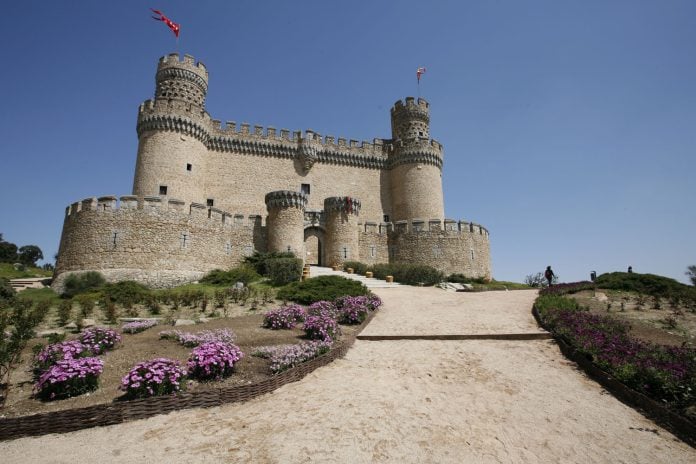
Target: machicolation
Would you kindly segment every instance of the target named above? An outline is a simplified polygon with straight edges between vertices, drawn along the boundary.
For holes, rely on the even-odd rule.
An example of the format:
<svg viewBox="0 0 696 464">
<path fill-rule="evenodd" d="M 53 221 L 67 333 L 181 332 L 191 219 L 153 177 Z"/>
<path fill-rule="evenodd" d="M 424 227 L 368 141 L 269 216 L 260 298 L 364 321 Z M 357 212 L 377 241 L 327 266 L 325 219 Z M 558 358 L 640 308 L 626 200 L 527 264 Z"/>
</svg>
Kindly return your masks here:
<svg viewBox="0 0 696 464">
<path fill-rule="evenodd" d="M 333 265 L 349 260 L 370 263 L 402 262 L 428 264 L 444 272 L 491 278 L 489 234 L 485 228 L 477 224 L 445 218 L 442 189 L 443 145 L 430 138 L 430 104 L 422 98 L 397 101 L 391 109 L 392 138 L 376 138 L 369 142 L 319 134 L 312 130 L 296 131 L 212 119 L 205 108 L 208 85 L 208 69 L 188 55 L 169 54 L 158 61 L 154 99 L 143 102 L 138 111 L 136 130 L 139 141 L 132 196 L 88 198 L 67 207 L 53 284 L 60 291 L 67 274 L 98 270 L 110 281 L 132 279 L 154 287 L 167 287 L 198 279 L 212 269 L 233 267 L 254 251 L 292 251 L 308 264 Z"/>
</svg>

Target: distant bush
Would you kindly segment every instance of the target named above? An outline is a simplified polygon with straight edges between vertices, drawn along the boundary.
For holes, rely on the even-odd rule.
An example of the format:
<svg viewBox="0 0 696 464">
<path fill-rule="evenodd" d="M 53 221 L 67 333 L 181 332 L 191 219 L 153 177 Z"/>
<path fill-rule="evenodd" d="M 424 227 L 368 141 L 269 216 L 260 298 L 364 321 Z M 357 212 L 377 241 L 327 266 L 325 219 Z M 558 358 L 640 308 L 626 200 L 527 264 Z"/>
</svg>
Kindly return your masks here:
<svg viewBox="0 0 696 464">
<path fill-rule="evenodd" d="M 364 263 L 356 261 L 347 261 L 343 263 L 343 271 L 347 271 L 348 268 L 352 268 L 356 274 L 361 275 L 365 275 L 366 272 L 370 270 L 370 266 Z"/>
<path fill-rule="evenodd" d="M 294 301 L 298 303 L 308 305 L 322 300 L 332 301 L 342 296 L 356 296 L 368 294 L 368 289 L 360 282 L 338 276 L 321 276 L 314 278 L 299 282 L 293 282 L 280 289 L 277 294 L 278 299 Z"/>
<path fill-rule="evenodd" d="M 199 281 L 202 283 L 219 286 L 229 286 L 233 285 L 237 282 L 241 282 L 247 285 L 252 282 L 259 280 L 261 276 L 252 265 L 242 265 L 226 271 L 217 269 L 210 272 Z"/>
<path fill-rule="evenodd" d="M 444 280 L 444 274 L 432 267 L 424 265 L 398 263 L 400 264 L 378 264 L 371 267 L 375 278 L 382 279 L 389 275 L 394 276 L 394 281 L 410 285 L 417 285 L 422 284 L 426 286 L 432 286 Z"/>
<path fill-rule="evenodd" d="M 67 276 L 64 282 L 64 290 L 62 296 L 70 298 L 80 293 L 84 293 L 96 290 L 102 287 L 107 282 L 100 273 L 94 271 L 91 271 L 79 274 L 71 274 Z"/>
<path fill-rule="evenodd" d="M 144 302 L 150 293 L 150 289 L 147 287 L 135 281 L 122 281 L 120 282 L 107 284 L 102 288 L 101 292 L 104 296 L 106 298 L 125 307 L 130 307 L 134 304 Z"/>
<path fill-rule="evenodd" d="M 16 294 L 10 283 L 8 279 L 2 278 L 0 276 L 0 309 L 3 304 L 9 305 L 13 301 Z"/>
<path fill-rule="evenodd" d="M 280 257 L 276 258 L 267 259 L 265 264 L 266 268 L 266 275 L 270 280 L 272 285 L 279 286 L 300 280 L 302 273 L 302 260 L 294 257 Z"/>
<path fill-rule="evenodd" d="M 628 291 L 632 291 L 657 297 L 677 297 L 692 301 L 696 301 L 696 289 L 670 278 L 651 274 L 626 273 L 622 272 L 615 272 L 613 273 L 606 273 L 597 277 L 596 282 L 597 286 L 602 288 Z"/>
<path fill-rule="evenodd" d="M 268 276 L 267 262 L 268 260 L 278 258 L 296 258 L 295 254 L 291 252 L 276 252 L 264 253 L 256 251 L 255 250 L 254 254 L 245 258 L 244 262 L 248 264 L 254 268 L 259 275 Z"/>
<path fill-rule="evenodd" d="M 448 276 L 446 280 L 448 282 L 465 284 L 463 283 L 478 284 L 487 284 L 488 280 L 482 277 L 474 278 L 465 276 L 464 274 L 458 273 L 453 273 Z"/>
</svg>

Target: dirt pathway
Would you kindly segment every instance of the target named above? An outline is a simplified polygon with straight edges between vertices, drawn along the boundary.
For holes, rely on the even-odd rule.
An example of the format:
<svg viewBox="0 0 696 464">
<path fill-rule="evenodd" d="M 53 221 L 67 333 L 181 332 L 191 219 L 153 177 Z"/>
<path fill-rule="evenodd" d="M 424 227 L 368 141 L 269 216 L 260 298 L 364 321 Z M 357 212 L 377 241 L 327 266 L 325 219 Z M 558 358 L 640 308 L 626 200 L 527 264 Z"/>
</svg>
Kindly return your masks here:
<svg viewBox="0 0 696 464">
<path fill-rule="evenodd" d="M 387 462 L 414 463 L 545 463 L 549 462 L 580 463 L 625 463 L 696 462 L 696 451 L 618 401 L 573 367 L 550 340 L 512 341 L 478 340 L 454 341 L 357 341 L 346 357 L 270 394 L 245 403 L 214 408 L 183 411 L 140 421 L 60 435 L 21 439 L 0 444 L 2 463 L 79 462 L 241 462 L 260 463 L 331 462 L 354 463 Z M 416 332 L 470 333 L 529 332 L 538 331 L 529 313 L 535 292 L 494 292 L 482 294 L 448 293 L 433 289 L 404 288 L 379 290 L 386 306 L 367 329 L 373 334 Z"/>
</svg>

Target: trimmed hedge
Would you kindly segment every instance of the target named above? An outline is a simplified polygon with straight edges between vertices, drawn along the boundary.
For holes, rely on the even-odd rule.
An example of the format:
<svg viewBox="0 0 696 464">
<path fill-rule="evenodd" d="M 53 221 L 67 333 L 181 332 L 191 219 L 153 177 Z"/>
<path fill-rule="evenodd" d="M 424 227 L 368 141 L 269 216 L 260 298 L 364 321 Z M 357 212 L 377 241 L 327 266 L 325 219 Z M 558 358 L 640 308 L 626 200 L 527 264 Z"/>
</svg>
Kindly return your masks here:
<svg viewBox="0 0 696 464">
<path fill-rule="evenodd" d="M 265 260 L 266 275 L 270 280 L 272 285 L 279 286 L 285 285 L 295 281 L 299 281 L 302 275 L 303 264 L 301 259 L 293 257 L 278 257 Z"/>
<path fill-rule="evenodd" d="M 357 261 L 347 261 L 343 263 L 343 271 L 347 271 L 348 268 L 352 268 L 356 274 L 361 275 L 365 275 L 366 272 L 370 270 L 370 266 L 364 263 Z"/>
<path fill-rule="evenodd" d="M 380 279 L 385 279 L 387 275 L 392 275 L 396 282 L 412 285 L 419 285 L 432 286 L 444 280 L 444 274 L 436 269 L 426 265 L 408 264 L 402 264 L 379 264 L 372 266 L 370 270 L 374 273 L 374 277 Z"/>
<path fill-rule="evenodd" d="M 94 271 L 91 271 L 79 274 L 71 274 L 66 277 L 64 284 L 64 289 L 62 296 L 70 298 L 80 293 L 87 293 L 101 288 L 106 282 L 105 278 L 99 273 Z"/>
<path fill-rule="evenodd" d="M 318 301 L 332 301 L 342 296 L 357 296 L 370 294 L 368 290 L 361 282 L 337 276 L 321 276 L 314 278 L 299 282 L 293 282 L 280 289 L 277 294 L 277 298 L 296 302 L 301 304 L 308 305 Z"/>
</svg>

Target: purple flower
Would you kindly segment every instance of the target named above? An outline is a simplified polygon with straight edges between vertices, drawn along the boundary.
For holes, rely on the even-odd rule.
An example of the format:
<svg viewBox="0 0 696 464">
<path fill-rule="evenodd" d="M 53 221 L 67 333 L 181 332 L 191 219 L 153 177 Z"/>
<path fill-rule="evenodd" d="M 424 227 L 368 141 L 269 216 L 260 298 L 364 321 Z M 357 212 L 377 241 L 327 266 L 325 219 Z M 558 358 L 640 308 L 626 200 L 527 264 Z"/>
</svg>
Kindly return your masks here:
<svg viewBox="0 0 696 464">
<path fill-rule="evenodd" d="M 133 334 L 142 332 L 148 329 L 157 325 L 157 320 L 142 320 L 140 321 L 135 321 L 126 323 L 122 327 L 122 332 L 125 333 Z"/>
<path fill-rule="evenodd" d="M 180 390 L 179 380 L 185 375 L 185 371 L 178 361 L 165 358 L 157 358 L 152 360 L 146 361 L 136 364 L 122 380 L 119 389 L 125 392 L 127 397 L 132 398 L 140 398 L 170 394 Z"/>
<path fill-rule="evenodd" d="M 285 329 L 291 329 L 295 327 L 297 323 L 303 321 L 307 314 L 306 310 L 301 306 L 296 304 L 291 304 L 275 309 L 271 310 L 264 315 L 263 327 L 269 328 L 274 330 Z"/>
<path fill-rule="evenodd" d="M 331 341 L 316 341 L 304 342 L 300 344 L 271 346 L 259 347 L 252 355 L 270 359 L 271 362 L 270 369 L 273 373 L 278 373 L 314 358 L 328 351 L 331 346 Z"/>
<path fill-rule="evenodd" d="M 242 352 L 236 345 L 220 342 L 207 342 L 193 349 L 188 361 L 187 366 L 189 376 L 201 380 L 218 380 L 232 374 L 234 366 L 244 356 Z"/>
<path fill-rule="evenodd" d="M 121 340 L 121 335 L 117 332 L 111 329 L 96 327 L 85 330 L 81 336 L 81 342 L 88 347 L 93 353 L 97 355 L 114 348 Z"/>
<path fill-rule="evenodd" d="M 41 399 L 47 400 L 60 399 L 79 395 L 96 389 L 98 385 L 98 378 L 103 369 L 103 361 L 95 357 L 84 357 L 74 359 L 68 358 L 57 361 L 44 372 L 39 377 L 34 386 L 34 394 Z"/>
<path fill-rule="evenodd" d="M 163 331 L 159 333 L 161 339 L 168 339 L 175 340 L 184 346 L 189 347 L 194 347 L 204 343 L 211 342 L 233 343 L 236 337 L 234 333 L 228 329 L 218 329 L 216 330 L 206 330 L 195 333 L 185 332 L 177 330 Z"/>
<path fill-rule="evenodd" d="M 320 315 L 318 316 L 308 316 L 305 321 L 303 328 L 307 337 L 314 340 L 322 340 L 328 342 L 330 342 L 336 338 L 341 333 L 340 328 L 337 322 L 334 318 L 324 315 Z"/>
</svg>

